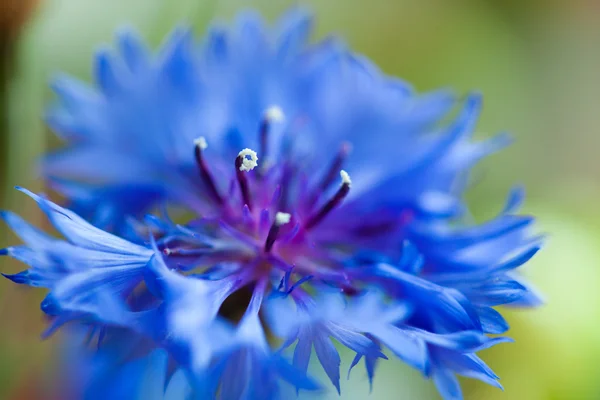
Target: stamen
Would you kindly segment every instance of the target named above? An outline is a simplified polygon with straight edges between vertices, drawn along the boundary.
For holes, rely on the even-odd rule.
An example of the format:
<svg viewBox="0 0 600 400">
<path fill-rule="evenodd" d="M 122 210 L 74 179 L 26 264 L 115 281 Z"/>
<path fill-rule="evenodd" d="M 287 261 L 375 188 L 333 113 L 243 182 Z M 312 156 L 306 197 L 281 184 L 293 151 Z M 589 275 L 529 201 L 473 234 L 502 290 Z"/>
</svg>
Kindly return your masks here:
<svg viewBox="0 0 600 400">
<path fill-rule="evenodd" d="M 207 187 L 210 194 L 216 202 L 220 205 L 224 203 L 223 199 L 219 193 L 215 183 L 204 159 L 202 155 L 203 151 L 208 147 L 206 139 L 204 137 L 200 137 L 194 140 L 195 150 L 194 148 L 196 162 L 198 166 L 200 174 L 204 182 Z"/>
<path fill-rule="evenodd" d="M 247 178 L 243 171 L 250 171 L 258 165 L 258 158 L 256 152 L 247 148 L 240 151 L 235 161 L 236 175 L 242 196 L 242 199 L 245 206 L 246 204 L 251 211 L 252 207 L 248 182 Z"/>
<path fill-rule="evenodd" d="M 342 180 L 342 184 L 334 196 L 315 214 L 309 217 L 304 227 L 307 231 L 322 221 L 325 216 L 332 210 L 342 202 L 349 192 L 351 184 L 351 179 L 347 172 L 341 169 L 340 174 Z"/>
<path fill-rule="evenodd" d="M 316 203 L 319 198 L 320 194 L 322 193 L 332 184 L 341 168 L 345 160 L 352 149 L 352 145 L 348 142 L 343 142 L 336 156 L 330 166 L 330 167 L 320 183 L 310 197 L 309 196 L 308 205 L 311 207 Z"/>
<path fill-rule="evenodd" d="M 266 252 L 270 252 L 278 236 L 279 231 L 281 226 L 289 223 L 291 218 L 291 214 L 281 212 L 277 212 L 275 219 L 270 229 L 265 243 L 264 250 Z"/>
<path fill-rule="evenodd" d="M 250 171 L 254 169 L 258 164 L 258 160 L 257 153 L 249 148 L 245 148 L 239 152 L 236 160 L 236 164 L 239 159 L 240 164 L 241 165 L 237 166 L 239 171 Z"/>
<path fill-rule="evenodd" d="M 283 122 L 285 120 L 285 116 L 283 112 L 279 106 L 273 105 L 267 109 L 264 113 L 260 128 L 260 146 L 261 156 L 264 159 L 266 159 L 268 155 L 268 136 L 270 128 L 273 123 Z"/>
</svg>

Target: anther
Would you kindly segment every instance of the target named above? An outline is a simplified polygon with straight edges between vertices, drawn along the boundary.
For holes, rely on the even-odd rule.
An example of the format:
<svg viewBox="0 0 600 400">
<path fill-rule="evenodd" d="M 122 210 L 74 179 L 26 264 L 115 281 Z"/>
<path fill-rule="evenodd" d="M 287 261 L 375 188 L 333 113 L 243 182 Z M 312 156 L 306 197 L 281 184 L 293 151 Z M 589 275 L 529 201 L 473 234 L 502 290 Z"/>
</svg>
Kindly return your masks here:
<svg viewBox="0 0 600 400">
<path fill-rule="evenodd" d="M 236 158 L 235 163 L 236 175 L 242 196 L 243 203 L 248 206 L 251 211 L 252 207 L 248 182 L 247 178 L 244 172 L 253 170 L 258 164 L 258 158 L 256 152 L 247 148 L 239 152 L 238 156 Z"/>
<path fill-rule="evenodd" d="M 342 183 L 343 185 L 347 185 L 349 188 L 351 185 L 351 180 L 349 175 L 345 170 L 341 170 L 340 172 L 341 180 L 342 178 Z"/>
<path fill-rule="evenodd" d="M 194 145 L 200 148 L 200 150 L 205 150 L 208 146 L 206 139 L 202 136 L 201 136 L 194 140 Z"/>
<path fill-rule="evenodd" d="M 236 166 L 239 171 L 250 171 L 254 169 L 258 164 L 258 160 L 257 153 L 249 148 L 245 148 L 239 152 L 236 161 Z M 239 166 L 237 164 L 239 160 Z"/>
<path fill-rule="evenodd" d="M 196 162 L 201 176 L 210 194 L 217 203 L 221 205 L 224 203 L 223 199 L 219 193 L 211 174 L 205 161 L 203 157 L 203 151 L 208 147 L 206 139 L 204 137 L 200 137 L 194 140 L 194 149 Z"/>
<path fill-rule="evenodd" d="M 264 114 L 264 119 L 268 122 L 274 122 L 276 123 L 285 121 L 285 115 L 280 107 L 276 105 L 273 105 L 268 108 L 267 109 Z"/>
<path fill-rule="evenodd" d="M 340 172 L 342 183 L 338 190 L 332 198 L 315 214 L 308 218 L 306 224 L 305 222 L 304 227 L 307 231 L 322 221 L 327 215 L 327 214 L 342 202 L 349 192 L 351 185 L 351 180 L 349 175 L 346 171 L 342 170 Z"/>
<path fill-rule="evenodd" d="M 264 251 L 266 252 L 270 252 L 277 238 L 279 233 L 280 227 L 290 222 L 291 216 L 290 214 L 281 212 L 277 212 L 273 223 L 268 233 L 267 238 L 265 242 Z"/>
<path fill-rule="evenodd" d="M 291 216 L 289 213 L 279 212 L 277 212 L 275 218 L 275 225 L 280 226 L 287 224 L 290 222 Z"/>
<path fill-rule="evenodd" d="M 283 112 L 279 106 L 274 105 L 266 109 L 263 115 L 260 127 L 260 145 L 261 156 L 265 160 L 268 154 L 268 139 L 269 131 L 273 123 L 277 123 L 285 121 L 285 116 Z"/>
</svg>

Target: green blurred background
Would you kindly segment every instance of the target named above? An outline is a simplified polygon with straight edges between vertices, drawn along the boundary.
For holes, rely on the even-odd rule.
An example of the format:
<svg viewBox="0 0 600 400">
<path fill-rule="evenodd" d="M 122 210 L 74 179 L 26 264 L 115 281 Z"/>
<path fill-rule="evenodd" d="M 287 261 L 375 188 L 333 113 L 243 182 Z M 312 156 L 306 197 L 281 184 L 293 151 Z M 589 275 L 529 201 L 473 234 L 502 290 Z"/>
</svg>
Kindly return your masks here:
<svg viewBox="0 0 600 400">
<path fill-rule="evenodd" d="M 467 196 L 476 216 L 486 218 L 498 211 L 509 188 L 516 183 L 523 183 L 529 192 L 525 211 L 539 217 L 539 230 L 550 233 L 547 247 L 523 271 L 547 296 L 547 305 L 538 310 L 506 311 L 516 343 L 490 349 L 482 355 L 501 377 L 505 392 L 466 379 L 463 384 L 467 399 L 600 399 L 600 380 L 596 378 L 600 348 L 600 214 L 600 75 L 600 2 L 593 0 L 331 0 L 302 2 L 314 10 L 317 18 L 317 38 L 332 32 L 341 35 L 357 51 L 369 56 L 387 73 L 400 76 L 422 91 L 450 85 L 463 94 L 474 88 L 484 93 L 485 106 L 477 135 L 482 138 L 507 129 L 517 140 L 512 147 L 482 163 L 476 171 L 477 183 Z M 112 41 L 114 28 L 124 25 L 134 26 L 155 46 L 178 21 L 188 21 L 200 36 L 212 18 L 229 20 L 239 10 L 253 6 L 272 19 L 294 2 L 279 0 L 2 0 L 0 7 L 0 40 L 2 105 L 0 123 L 2 147 L 0 205 L 39 220 L 40 214 L 11 188 L 17 184 L 38 190 L 43 185 L 35 179 L 35 160 L 53 140 L 39 119 L 50 96 L 45 83 L 54 72 L 64 71 L 89 80 L 93 50 Z M 42 342 L 38 337 L 45 324 L 38 306 L 41 294 L 0 280 L 0 399 L 42 399 L 50 397 L 45 389 L 52 365 L 56 339 Z M 371 399 L 437 399 L 433 385 L 396 361 L 382 363 Z M 342 386 L 342 399 L 365 399 L 370 391 L 361 365 Z M 1 227 L 1 246 L 16 243 L 15 238 Z M 15 272 L 20 267 L 3 260 L 2 271 Z"/>
</svg>

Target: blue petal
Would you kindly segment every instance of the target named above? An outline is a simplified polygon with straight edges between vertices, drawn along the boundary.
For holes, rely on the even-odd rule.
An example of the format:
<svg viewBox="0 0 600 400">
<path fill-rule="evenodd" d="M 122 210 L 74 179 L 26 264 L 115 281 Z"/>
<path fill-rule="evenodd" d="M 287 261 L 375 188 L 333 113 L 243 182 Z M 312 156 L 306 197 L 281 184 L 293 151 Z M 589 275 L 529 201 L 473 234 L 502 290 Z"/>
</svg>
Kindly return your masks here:
<svg viewBox="0 0 600 400">
<path fill-rule="evenodd" d="M 0 216 L 17 236 L 31 248 L 42 248 L 44 249 L 53 245 L 58 241 L 25 221 L 19 216 L 11 212 L 3 211 L 0 212 Z M 3 252 L 6 254 L 10 254 L 11 250 L 7 249 Z M 18 249 L 13 251 L 19 251 Z"/>
<path fill-rule="evenodd" d="M 414 305 L 416 313 L 420 313 L 434 320 L 439 320 L 448 327 L 453 326 L 459 329 L 479 328 L 480 324 L 475 311 L 470 304 L 460 292 L 439 286 L 420 278 L 398 270 L 390 265 L 381 264 L 377 266 L 377 274 L 384 278 L 390 279 L 389 283 L 397 286 L 399 290 L 403 291 Z"/>
<path fill-rule="evenodd" d="M 278 43 L 277 47 L 278 58 L 284 59 L 288 57 L 295 56 L 302 48 L 306 44 L 312 29 L 312 16 L 307 11 L 300 9 L 293 9 L 285 15 L 279 21 L 281 33 L 278 36 Z"/>
<path fill-rule="evenodd" d="M 313 343 L 308 337 L 300 336 L 294 350 L 293 361 L 293 365 L 302 371 L 307 371 L 310 358 L 312 350 L 312 345 Z"/>
<path fill-rule="evenodd" d="M 281 377 L 288 382 L 294 385 L 296 388 L 306 390 L 317 390 L 321 387 L 312 379 L 305 374 L 304 371 L 297 369 L 293 367 L 286 361 L 282 358 L 274 355 L 274 367 Z"/>
<path fill-rule="evenodd" d="M 247 351 L 239 351 L 231 357 L 226 368 L 225 369 L 221 378 L 223 383 L 220 390 L 220 398 L 223 400 L 231 400 L 242 399 L 245 390 L 248 383 L 247 378 L 248 370 L 251 368 L 261 368 L 261 365 L 257 365 L 251 366 L 252 359 L 248 359 L 250 356 Z"/>
<path fill-rule="evenodd" d="M 502 213 L 510 213 L 517 212 L 521 206 L 524 200 L 525 196 L 525 190 L 522 186 L 518 186 L 513 188 L 510 192 L 508 196 Z"/>
<path fill-rule="evenodd" d="M 487 283 L 482 285 L 473 287 L 469 289 L 469 295 L 473 302 L 486 306 L 494 306 L 511 303 L 520 299 L 527 293 L 527 289 L 520 283 L 514 280 L 499 280 L 499 281 Z"/>
<path fill-rule="evenodd" d="M 116 60 L 110 55 L 106 49 L 97 50 L 94 61 L 94 75 L 96 81 L 103 93 L 108 97 L 114 97 L 120 93 L 122 89 L 121 76 Z"/>
<path fill-rule="evenodd" d="M 58 75 L 52 79 L 50 87 L 59 98 L 62 104 L 68 108 L 71 112 L 86 105 L 92 103 L 96 106 L 99 99 L 97 94 L 93 91 L 83 82 L 69 76 L 63 75 Z"/>
<path fill-rule="evenodd" d="M 430 191 L 422 194 L 417 200 L 416 208 L 418 212 L 429 218 L 446 218 L 458 215 L 463 213 L 465 208 L 460 200 L 451 194 L 435 191 Z"/>
<path fill-rule="evenodd" d="M 327 375 L 340 394 L 340 366 L 341 360 L 339 354 L 331 342 L 327 337 L 318 336 L 315 338 L 314 345 L 316 354 Z"/>
<path fill-rule="evenodd" d="M 529 307 L 529 308 L 542 306 L 545 302 L 545 298 L 534 286 L 527 282 L 522 278 L 517 276 L 511 275 L 511 279 L 516 282 L 520 285 L 525 288 L 525 292 L 523 293 L 521 297 L 512 302 L 506 305 L 509 307 Z"/>
<path fill-rule="evenodd" d="M 206 38 L 205 53 L 209 61 L 221 63 L 225 61 L 228 55 L 229 49 L 228 39 L 227 34 L 225 30 L 218 27 L 213 27 L 207 32 Z"/>
<path fill-rule="evenodd" d="M 34 286 L 51 287 L 52 283 L 61 276 L 65 271 L 62 265 L 55 263 L 48 253 L 43 250 L 34 249 L 24 246 L 17 246 L 4 249 L 5 253 L 2 255 L 7 255 L 32 267 L 30 270 L 22 272 L 27 272 L 28 279 L 30 280 L 29 285 Z"/>
<path fill-rule="evenodd" d="M 365 364 L 369 381 L 370 387 L 370 391 L 372 391 L 374 375 L 375 375 L 375 369 L 378 361 L 378 357 L 366 356 L 365 357 Z"/>
<path fill-rule="evenodd" d="M 128 266 L 92 269 L 70 274 L 57 283 L 52 293 L 54 300 L 59 304 L 61 308 L 73 311 L 86 311 L 87 307 L 90 302 L 95 303 L 97 294 L 100 290 L 104 295 L 120 296 L 125 291 L 130 290 L 142 280 L 142 269 L 146 266 L 143 263 L 141 266 L 133 267 Z"/>
<path fill-rule="evenodd" d="M 378 339 L 398 357 L 409 365 L 423 372 L 427 371 L 429 367 L 428 360 L 428 351 L 424 341 L 415 335 L 395 327 L 379 328 L 368 332 Z"/>
<path fill-rule="evenodd" d="M 481 321 L 484 332 L 494 334 L 501 334 L 505 332 L 509 329 L 509 325 L 499 312 L 490 307 L 481 307 L 477 309 L 477 312 Z"/>
<path fill-rule="evenodd" d="M 409 330 L 415 333 L 414 334 L 431 344 L 445 348 L 465 352 L 476 352 L 490 347 L 496 344 L 513 341 L 511 338 L 501 337 L 490 338 L 478 331 L 466 331 L 444 334 L 440 334 L 429 332 L 420 329 L 412 328 Z"/>
<path fill-rule="evenodd" d="M 25 189 L 18 189 L 34 199 L 45 213 L 56 228 L 72 243 L 79 246 L 90 249 L 114 253 L 127 254 L 137 254 L 150 253 L 147 249 L 141 247 L 133 244 L 125 240 L 92 226 L 74 213 L 55 204 Z"/>
<path fill-rule="evenodd" d="M 36 286 L 31 284 L 32 282 L 31 278 L 28 275 L 28 271 L 26 270 L 20 272 L 16 274 L 6 274 L 2 273 L 3 276 L 8 279 L 18 284 L 25 284 L 33 286 Z"/>
<path fill-rule="evenodd" d="M 359 354 L 369 355 L 377 357 L 385 358 L 385 356 L 372 341 L 364 335 L 336 325 L 330 324 L 328 327 L 331 335 L 339 342 L 343 345 Z"/>
<path fill-rule="evenodd" d="M 142 68 L 147 65 L 149 56 L 148 51 L 143 41 L 133 29 L 123 29 L 117 33 L 117 41 L 119 49 L 125 63 L 131 72 L 136 73 Z"/>
<path fill-rule="evenodd" d="M 175 372 L 169 381 L 168 385 L 166 389 L 164 399 L 167 400 L 177 400 L 184 399 L 189 397 L 191 393 L 191 388 L 187 378 L 185 375 L 184 371 L 180 369 Z"/>
<path fill-rule="evenodd" d="M 463 398 L 462 392 L 457 378 L 456 378 L 452 372 L 446 369 L 441 368 L 439 369 L 435 369 L 433 373 L 433 380 L 437 388 L 441 395 L 444 400 L 462 400 Z"/>
<path fill-rule="evenodd" d="M 455 373 L 467 377 L 477 379 L 492 386 L 502 389 L 502 385 L 497 381 L 499 378 L 479 357 L 473 354 L 459 354 L 437 350 L 436 354 L 447 368 L 451 370 Z"/>
<path fill-rule="evenodd" d="M 165 382 L 167 372 L 168 356 L 165 350 L 159 349 L 161 350 L 156 350 L 147 357 L 147 365 L 143 377 L 140 381 L 139 391 L 137 397 L 140 400 L 164 400 Z"/>
<path fill-rule="evenodd" d="M 170 82 L 177 87 L 183 88 L 198 81 L 194 72 L 194 66 L 192 48 L 193 50 L 193 39 L 191 29 L 187 27 L 179 27 L 171 36 L 167 44 L 163 49 L 161 53 L 162 63 L 161 67 L 165 77 L 170 79 Z"/>
</svg>

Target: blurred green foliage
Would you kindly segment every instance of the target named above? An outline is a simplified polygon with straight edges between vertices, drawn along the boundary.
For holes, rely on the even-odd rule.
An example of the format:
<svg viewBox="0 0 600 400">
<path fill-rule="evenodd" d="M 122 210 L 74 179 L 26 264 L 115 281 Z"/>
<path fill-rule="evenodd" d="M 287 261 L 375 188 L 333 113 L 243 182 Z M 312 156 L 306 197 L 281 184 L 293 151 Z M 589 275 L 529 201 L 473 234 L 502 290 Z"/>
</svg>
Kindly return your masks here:
<svg viewBox="0 0 600 400">
<path fill-rule="evenodd" d="M 485 107 L 477 135 L 482 138 L 503 130 L 512 132 L 517 141 L 511 148 L 487 160 L 477 169 L 469 200 L 477 218 L 489 217 L 499 210 L 505 194 L 513 183 L 524 183 L 530 195 L 526 211 L 540 217 L 540 230 L 550 233 L 549 245 L 524 271 L 547 296 L 549 304 L 537 311 L 509 311 L 509 319 L 517 343 L 499 346 L 485 353 L 485 358 L 502 378 L 506 393 L 475 382 L 464 382 L 468 399 L 587 399 L 600 397 L 600 385 L 595 378 L 596 360 L 600 354 L 600 297 L 596 288 L 600 278 L 600 213 L 595 203 L 600 199 L 598 145 L 600 79 L 596 76 L 600 66 L 600 6 L 591 1 L 415 0 L 331 0 L 324 2 L 313 1 L 302 2 L 316 12 L 318 38 L 333 32 L 343 37 L 355 50 L 369 56 L 387 73 L 401 76 L 422 91 L 450 85 L 462 94 L 474 88 L 484 93 Z M 4 180 L 7 188 L 17 184 L 35 188 L 35 158 L 43 152 L 49 137 L 40 119 L 49 96 L 45 81 L 60 70 L 89 80 L 93 50 L 102 44 L 110 45 L 115 29 L 124 25 L 135 26 L 155 47 L 172 27 L 182 21 L 192 24 L 199 36 L 212 18 L 230 20 L 241 8 L 257 8 L 271 20 L 294 2 L 265 0 L 45 0 L 19 40 L 5 102 L 8 127 L 4 143 Z M 0 399 L 21 382 L 49 368 L 51 343 L 40 343 L 38 335 L 43 326 L 34 295 L 0 281 L 0 317 L 5 327 L 0 334 Z M 414 372 L 392 360 L 382 364 L 371 398 L 436 398 L 435 390 Z M 351 381 L 342 386 L 343 399 L 365 399 L 369 388 L 361 365 L 356 367 Z M 2 205 L 39 219 L 39 215 L 11 190 L 2 190 Z M 15 240 L 4 232 L 4 245 Z"/>
</svg>

